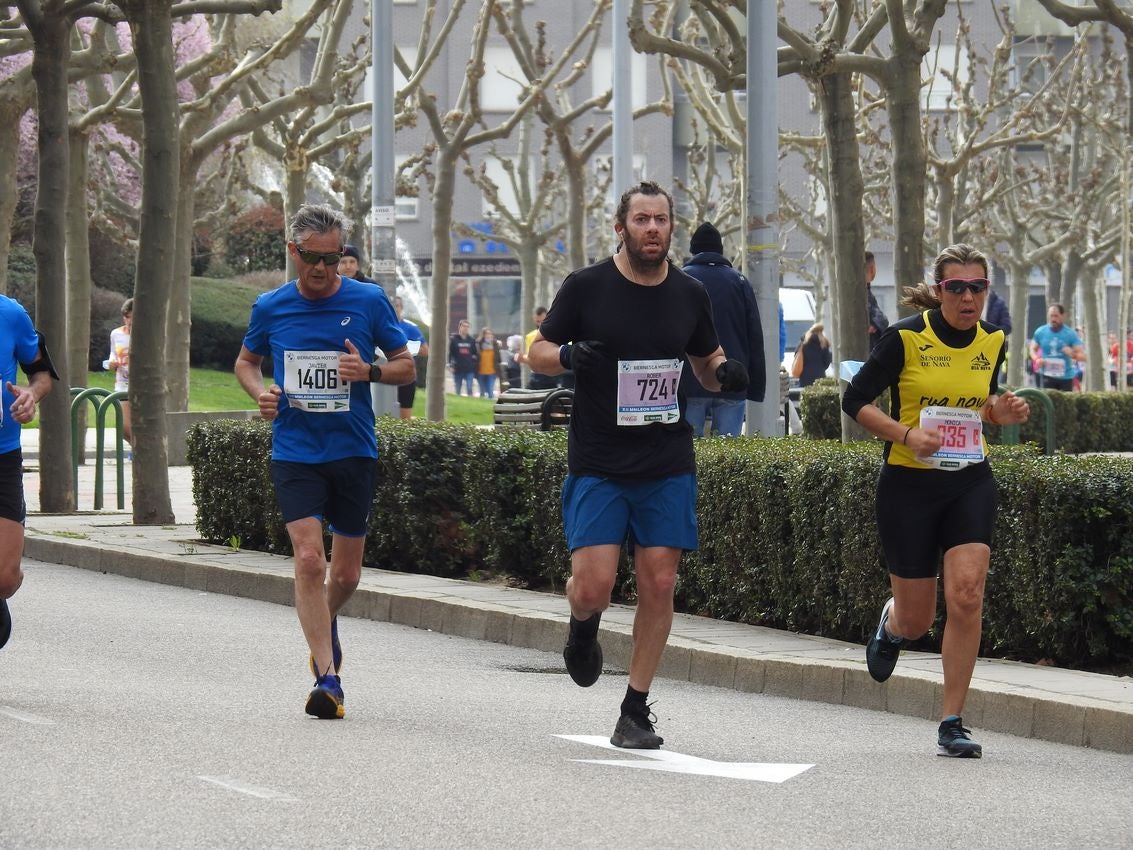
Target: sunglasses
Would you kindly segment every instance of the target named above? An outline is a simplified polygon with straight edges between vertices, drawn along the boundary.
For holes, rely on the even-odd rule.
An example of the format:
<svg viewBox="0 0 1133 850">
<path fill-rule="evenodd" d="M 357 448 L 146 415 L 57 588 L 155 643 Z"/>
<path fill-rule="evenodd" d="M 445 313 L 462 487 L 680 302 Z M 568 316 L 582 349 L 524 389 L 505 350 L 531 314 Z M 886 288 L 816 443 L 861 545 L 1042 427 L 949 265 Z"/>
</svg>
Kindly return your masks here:
<svg viewBox="0 0 1133 850">
<path fill-rule="evenodd" d="M 297 252 L 301 260 L 305 263 L 311 265 L 316 265 L 321 261 L 327 266 L 337 265 L 343 257 L 343 252 L 341 251 L 322 253 L 306 250 L 296 245 Z"/>
<path fill-rule="evenodd" d="M 943 280 L 940 284 L 945 291 L 957 295 L 961 295 L 968 291 L 974 294 L 980 294 L 987 290 L 989 286 L 989 280 L 982 278 L 976 278 L 972 279 L 951 279 Z"/>
</svg>

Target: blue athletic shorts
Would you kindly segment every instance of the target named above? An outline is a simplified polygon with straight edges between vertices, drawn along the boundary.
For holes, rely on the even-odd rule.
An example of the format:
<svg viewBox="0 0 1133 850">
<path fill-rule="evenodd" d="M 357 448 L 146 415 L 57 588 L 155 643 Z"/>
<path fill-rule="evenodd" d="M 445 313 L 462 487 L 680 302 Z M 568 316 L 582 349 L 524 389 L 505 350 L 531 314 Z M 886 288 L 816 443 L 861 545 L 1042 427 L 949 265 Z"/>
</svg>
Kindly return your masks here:
<svg viewBox="0 0 1133 850">
<path fill-rule="evenodd" d="M 562 490 L 564 527 L 569 550 L 597 545 L 630 543 L 644 547 L 666 547 L 690 550 L 698 549 L 698 530 L 696 514 L 697 487 L 695 475 L 690 473 L 660 479 L 616 481 L 592 476 L 568 476 Z"/>
<path fill-rule="evenodd" d="M 348 537 L 363 537 L 367 534 L 368 521 L 375 488 L 377 463 L 373 458 L 355 457 L 315 464 L 272 460 L 271 465 L 272 480 L 285 523 L 309 517 L 327 520 L 332 533 Z"/>
<path fill-rule="evenodd" d="M 26 517 L 23 483 L 22 452 L 20 448 L 0 455 L 0 517 L 16 522 L 23 523 Z"/>
</svg>

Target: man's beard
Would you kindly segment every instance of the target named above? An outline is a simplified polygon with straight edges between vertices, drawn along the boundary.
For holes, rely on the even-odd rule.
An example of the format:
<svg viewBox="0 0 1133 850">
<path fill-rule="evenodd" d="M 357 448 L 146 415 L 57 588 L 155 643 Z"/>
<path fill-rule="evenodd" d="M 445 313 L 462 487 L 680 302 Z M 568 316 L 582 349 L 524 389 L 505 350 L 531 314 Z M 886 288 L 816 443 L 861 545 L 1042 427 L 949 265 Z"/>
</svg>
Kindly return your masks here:
<svg viewBox="0 0 1133 850">
<path fill-rule="evenodd" d="M 662 242 L 662 249 L 656 258 L 645 256 L 641 249 L 641 245 L 644 240 L 640 241 L 633 240 L 627 234 L 624 240 L 624 245 L 627 258 L 630 262 L 631 268 L 642 271 L 656 271 L 667 261 L 671 238 Z"/>
</svg>

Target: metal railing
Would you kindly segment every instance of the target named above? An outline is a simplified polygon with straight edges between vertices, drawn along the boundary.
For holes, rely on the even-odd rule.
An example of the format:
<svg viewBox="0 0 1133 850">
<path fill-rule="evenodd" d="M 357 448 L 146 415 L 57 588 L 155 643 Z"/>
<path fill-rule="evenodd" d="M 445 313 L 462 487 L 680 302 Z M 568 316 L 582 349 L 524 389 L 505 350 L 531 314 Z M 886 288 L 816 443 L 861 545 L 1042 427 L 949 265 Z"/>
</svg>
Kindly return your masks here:
<svg viewBox="0 0 1133 850">
<path fill-rule="evenodd" d="M 1055 453 L 1055 417 L 1054 406 L 1048 395 L 1040 389 L 1027 387 L 1018 389 L 1013 391 L 1016 396 L 1025 399 L 1034 399 L 1038 401 L 1044 412 L 1045 448 L 1045 454 L 1051 455 Z M 1007 445 L 1017 445 L 1020 441 L 1020 425 L 1014 424 L 1001 426 L 1001 443 Z"/>
<path fill-rule="evenodd" d="M 125 510 L 124 439 L 121 402 L 129 395 L 124 391 L 111 391 L 104 388 L 71 388 L 72 401 L 70 410 L 71 427 L 73 483 L 77 504 L 78 484 L 78 470 L 85 446 L 85 434 L 80 433 L 79 418 L 85 402 L 89 401 L 94 406 L 95 416 L 96 442 L 94 496 L 94 510 L 101 510 L 103 505 L 106 415 L 112 407 L 115 413 L 117 484 L 117 509 Z"/>
</svg>

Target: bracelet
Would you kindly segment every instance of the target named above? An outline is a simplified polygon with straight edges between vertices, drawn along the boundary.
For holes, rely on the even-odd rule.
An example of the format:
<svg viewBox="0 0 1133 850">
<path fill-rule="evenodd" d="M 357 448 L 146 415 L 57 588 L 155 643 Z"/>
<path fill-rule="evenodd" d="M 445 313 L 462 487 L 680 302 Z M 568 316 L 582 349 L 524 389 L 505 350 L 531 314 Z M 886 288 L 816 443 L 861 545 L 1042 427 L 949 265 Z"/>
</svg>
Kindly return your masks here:
<svg viewBox="0 0 1133 850">
<path fill-rule="evenodd" d="M 907 438 L 909 434 L 913 428 L 911 425 L 906 431 L 902 439 L 903 444 L 907 445 Z"/>
<path fill-rule="evenodd" d="M 996 406 L 996 403 L 994 403 L 988 408 L 987 415 L 987 419 L 988 423 L 994 425 L 999 426 L 1000 424 L 995 420 L 994 415 L 994 410 Z"/>
</svg>

